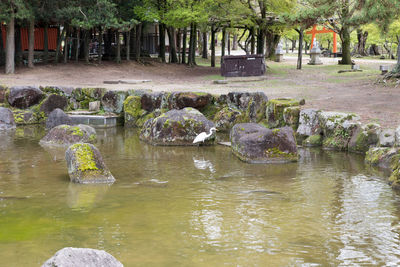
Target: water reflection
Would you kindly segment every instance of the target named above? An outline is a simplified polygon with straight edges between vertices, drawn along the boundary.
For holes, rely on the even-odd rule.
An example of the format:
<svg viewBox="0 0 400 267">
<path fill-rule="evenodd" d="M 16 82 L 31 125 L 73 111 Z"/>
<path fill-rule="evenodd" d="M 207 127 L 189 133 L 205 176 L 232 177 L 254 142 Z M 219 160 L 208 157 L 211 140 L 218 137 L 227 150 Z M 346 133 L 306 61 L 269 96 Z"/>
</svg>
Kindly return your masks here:
<svg viewBox="0 0 400 267">
<path fill-rule="evenodd" d="M 111 185 L 105 184 L 107 185 L 99 184 L 88 185 L 71 183 L 68 186 L 67 202 L 69 207 L 73 210 L 80 211 L 87 211 L 92 208 L 103 199 L 104 196 L 109 189 Z"/>
<path fill-rule="evenodd" d="M 314 149 L 301 149 L 299 163 L 271 165 L 243 163 L 234 156 L 227 147 L 154 147 L 140 141 L 136 130 L 116 128 L 99 130 L 98 146 L 108 167 L 118 180 L 113 186 L 79 185 L 69 183 L 65 161 L 56 159 L 37 144 L 42 133 L 18 135 L 13 134 L 2 139 L 0 153 L 0 191 L 5 196 L 31 196 L 26 199 L 0 201 L 0 249 L 3 262 L 12 262 L 14 266 L 39 266 L 59 248 L 67 246 L 80 246 L 105 249 L 128 266 L 312 266 L 400 265 L 399 199 L 378 172 L 372 173 L 364 167 L 363 158 L 357 155 Z"/>
</svg>

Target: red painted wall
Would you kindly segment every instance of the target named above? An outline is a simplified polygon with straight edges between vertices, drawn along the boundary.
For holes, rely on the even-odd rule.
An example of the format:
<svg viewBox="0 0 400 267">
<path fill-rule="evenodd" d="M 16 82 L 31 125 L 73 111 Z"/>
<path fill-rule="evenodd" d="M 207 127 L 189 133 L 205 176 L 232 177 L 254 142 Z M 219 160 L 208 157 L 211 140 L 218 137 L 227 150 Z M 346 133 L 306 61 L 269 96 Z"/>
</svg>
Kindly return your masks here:
<svg viewBox="0 0 400 267">
<path fill-rule="evenodd" d="M 37 50 L 43 50 L 44 48 L 44 28 L 35 28 L 35 38 L 34 49 Z M 56 50 L 57 45 L 57 41 L 58 29 L 56 28 L 48 28 L 48 49 L 51 50 Z M 21 38 L 22 50 L 28 50 L 28 29 L 26 28 L 21 28 Z M 2 24 L 2 29 L 3 47 L 7 46 L 6 45 L 6 27 Z"/>
</svg>

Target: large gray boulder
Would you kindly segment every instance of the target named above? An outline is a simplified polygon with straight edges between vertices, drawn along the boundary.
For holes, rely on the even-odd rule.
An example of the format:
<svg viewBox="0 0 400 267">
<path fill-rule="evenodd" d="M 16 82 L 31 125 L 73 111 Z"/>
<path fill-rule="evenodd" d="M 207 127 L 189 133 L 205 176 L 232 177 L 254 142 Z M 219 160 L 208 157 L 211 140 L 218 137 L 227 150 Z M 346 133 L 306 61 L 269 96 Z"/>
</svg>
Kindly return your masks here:
<svg viewBox="0 0 400 267">
<path fill-rule="evenodd" d="M 64 125 L 59 125 L 51 129 L 40 141 L 40 145 L 51 145 L 66 146 L 77 143 L 81 142 L 90 143 L 94 143 L 97 138 L 95 129 L 93 127 L 86 125 L 78 125 L 74 126 L 68 125 L 62 124 Z"/>
<path fill-rule="evenodd" d="M 123 267 L 123 264 L 116 259 L 111 255 L 103 250 L 92 249 L 88 248 L 80 248 L 66 247 L 56 252 L 54 256 L 47 260 L 41 267 Z"/>
<path fill-rule="evenodd" d="M 40 109 L 40 111 L 45 113 L 46 116 L 50 114 L 51 112 L 57 108 L 64 110 L 68 105 L 68 102 L 67 97 L 60 95 L 54 94 L 50 94 L 45 100 L 41 102 Z"/>
<path fill-rule="evenodd" d="M 366 153 L 369 149 L 372 146 L 376 146 L 379 140 L 379 136 L 381 131 L 381 129 L 380 125 L 374 123 L 370 123 L 368 124 L 367 124 L 357 128 L 354 132 L 349 142 L 348 146 L 348 150 L 352 152 L 361 153 Z"/>
<path fill-rule="evenodd" d="M 199 92 L 175 92 L 170 95 L 168 99 L 169 109 L 182 109 L 188 107 L 196 108 L 197 109 L 201 109 L 208 105 L 212 100 L 212 98 L 211 94 Z"/>
<path fill-rule="evenodd" d="M 230 92 L 226 97 L 226 101 L 229 107 L 236 109 L 243 110 L 241 111 L 246 111 L 248 118 L 249 116 L 249 121 L 254 122 L 259 121 L 265 117 L 265 108 L 268 101 L 268 97 L 262 92 L 252 92 L 254 93 L 246 92 Z M 220 98 L 224 98 L 222 95 Z"/>
<path fill-rule="evenodd" d="M 111 91 L 107 91 L 102 98 L 101 101 L 103 108 L 106 112 L 116 113 L 118 114 L 122 112 L 123 108 L 124 100 L 125 100 L 127 96 L 127 92 L 125 91 L 117 91 L 113 90 Z"/>
<path fill-rule="evenodd" d="M 58 108 L 57 108 L 51 112 L 48 117 L 46 121 L 46 128 L 49 129 L 50 129 L 59 125 L 63 125 L 61 124 L 68 125 L 72 125 L 72 119 L 62 110 Z"/>
<path fill-rule="evenodd" d="M 10 93 L 8 97 L 8 101 L 11 106 L 14 107 L 24 109 L 39 103 L 45 96 L 45 95 L 38 87 L 30 86 L 15 86 L 10 88 Z"/>
<path fill-rule="evenodd" d="M 384 147 L 391 147 L 395 145 L 395 137 L 396 133 L 394 129 L 384 129 L 380 132 L 379 139 L 379 146 Z"/>
<path fill-rule="evenodd" d="M 212 127 L 214 127 L 214 123 L 208 120 L 204 115 L 194 108 L 185 108 L 181 110 L 171 110 L 153 119 L 149 119 L 143 126 L 140 136 L 140 139 L 154 145 L 181 145 L 185 146 L 198 145 L 193 143 L 194 138 L 202 132 L 209 132 Z M 213 144 L 215 136 L 214 135 L 205 142 L 205 144 Z"/>
<path fill-rule="evenodd" d="M 147 93 L 144 93 L 141 97 L 141 108 L 147 111 L 148 112 L 152 112 L 157 109 L 161 108 L 162 103 L 165 102 L 166 102 L 166 93 L 160 92 L 151 92 Z"/>
<path fill-rule="evenodd" d="M 230 135 L 232 152 L 243 161 L 250 163 L 281 163 L 294 162 L 298 160 L 297 147 L 293 129 L 291 127 L 287 127 L 272 129 L 268 129 L 256 123 L 243 123 L 241 124 L 236 124 L 232 129 Z"/>
<path fill-rule="evenodd" d="M 91 144 L 83 143 L 78 143 L 70 146 L 65 153 L 65 157 L 67 162 L 68 171 L 70 178 L 72 182 L 84 184 L 103 183 L 111 183 L 115 182 L 115 179 L 110 172 L 106 166 L 99 151 L 96 147 Z"/>
<path fill-rule="evenodd" d="M 0 131 L 11 130 L 16 128 L 16 124 L 15 123 L 13 114 L 11 110 L 7 108 L 1 107 L 0 108 Z"/>
<path fill-rule="evenodd" d="M 299 125 L 296 133 L 298 138 L 303 139 L 313 135 L 319 135 L 321 131 L 320 125 L 319 124 L 318 115 L 320 111 L 316 109 L 303 109 L 300 111 L 299 118 Z"/>
</svg>

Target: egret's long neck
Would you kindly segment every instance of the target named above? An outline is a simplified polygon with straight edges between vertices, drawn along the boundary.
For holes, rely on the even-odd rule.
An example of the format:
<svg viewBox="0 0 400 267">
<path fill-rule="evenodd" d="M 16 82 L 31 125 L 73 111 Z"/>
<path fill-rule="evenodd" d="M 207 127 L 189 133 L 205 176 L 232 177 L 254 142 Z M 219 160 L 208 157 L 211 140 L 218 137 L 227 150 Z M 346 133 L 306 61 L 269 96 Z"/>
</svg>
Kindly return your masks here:
<svg viewBox="0 0 400 267">
<path fill-rule="evenodd" d="M 211 128 L 209 134 L 207 134 L 207 138 L 211 136 L 213 134 L 213 130 L 212 132 Z"/>
</svg>

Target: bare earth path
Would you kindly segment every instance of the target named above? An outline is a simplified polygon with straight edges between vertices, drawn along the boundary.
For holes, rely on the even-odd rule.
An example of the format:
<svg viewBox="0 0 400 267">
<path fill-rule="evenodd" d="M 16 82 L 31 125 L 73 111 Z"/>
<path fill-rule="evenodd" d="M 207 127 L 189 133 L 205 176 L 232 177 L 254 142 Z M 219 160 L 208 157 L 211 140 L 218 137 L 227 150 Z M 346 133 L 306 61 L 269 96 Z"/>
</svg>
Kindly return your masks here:
<svg viewBox="0 0 400 267">
<path fill-rule="evenodd" d="M 295 58 L 288 57 L 284 63 L 267 62 L 268 68 L 266 79 L 259 81 L 244 79 L 240 81 L 232 80 L 227 84 L 213 84 L 213 80 L 222 79 L 219 75 L 219 68 L 213 68 L 201 66 L 192 68 L 185 66 L 150 62 L 146 64 L 140 64 L 133 62 L 118 65 L 110 62 L 105 62 L 101 65 L 86 65 L 81 63 L 77 64 L 39 65 L 32 70 L 25 68 L 18 69 L 16 74 L 8 75 L 0 74 L 0 84 L 9 86 L 16 85 L 55 85 L 77 87 L 105 87 L 111 89 L 149 89 L 157 91 L 202 91 L 217 94 L 227 93 L 231 91 L 263 91 L 270 98 L 286 97 L 305 98 L 307 107 L 316 107 L 324 110 L 352 112 L 359 114 L 364 122 L 376 122 L 385 127 L 397 127 L 400 123 L 400 88 L 375 84 L 376 80 L 379 76 L 379 64 L 390 65 L 391 61 L 367 60 L 358 60 L 364 72 L 337 74 L 338 70 L 350 68 L 346 66 L 336 66 L 336 59 L 324 59 L 324 66 L 308 66 L 306 61 L 302 71 L 295 70 Z M 152 80 L 148 83 L 136 84 L 123 84 L 111 85 L 103 84 L 103 80 L 120 80 L 118 79 L 135 80 Z"/>
</svg>

